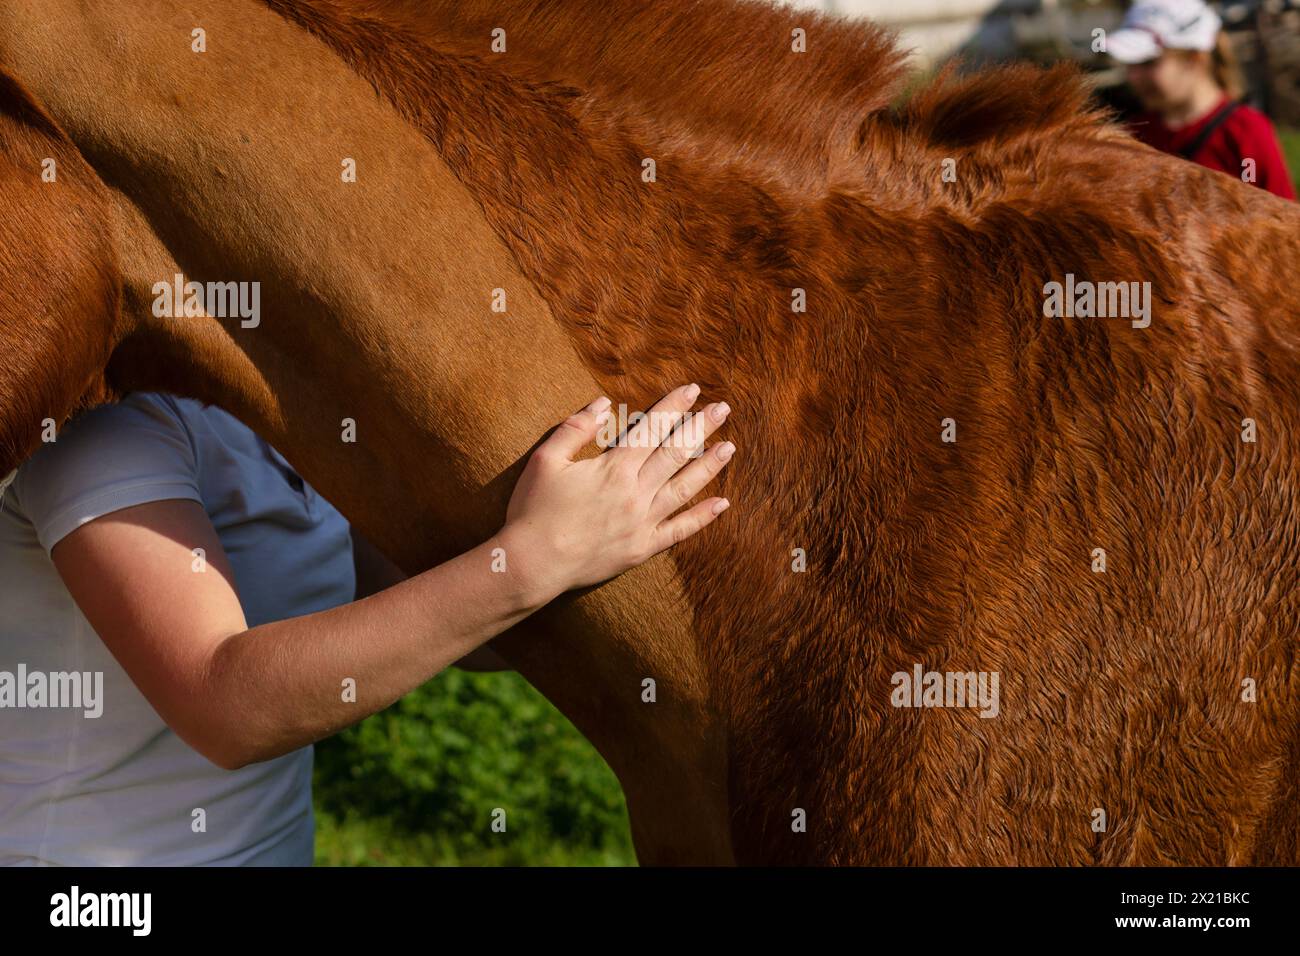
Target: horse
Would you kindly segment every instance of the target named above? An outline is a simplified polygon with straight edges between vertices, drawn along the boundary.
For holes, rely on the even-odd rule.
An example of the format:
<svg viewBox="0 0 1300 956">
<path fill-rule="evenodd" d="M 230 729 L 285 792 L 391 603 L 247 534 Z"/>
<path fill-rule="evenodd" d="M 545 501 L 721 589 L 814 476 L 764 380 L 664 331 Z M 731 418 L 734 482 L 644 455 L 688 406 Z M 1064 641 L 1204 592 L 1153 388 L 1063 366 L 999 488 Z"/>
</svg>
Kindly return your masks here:
<svg viewBox="0 0 1300 956">
<path fill-rule="evenodd" d="M 1294 863 L 1300 856 L 1296 561 L 1297 297 L 1283 266 L 1300 248 L 1300 216 L 1292 206 L 1225 176 L 1154 154 L 1090 108 L 1072 71 L 1011 68 L 930 83 L 899 103 L 900 55 L 876 28 L 737 0 L 694 12 L 719 65 L 704 63 L 690 33 L 633 32 L 607 63 L 546 57 L 584 22 L 617 48 L 619 5 L 505 6 L 535 27 L 543 9 L 565 27 L 505 29 L 524 52 L 497 56 L 475 20 L 421 16 L 390 2 L 146 0 L 127 19 L 110 5 L 3 0 L 0 32 L 6 123 L 0 158 L 27 198 L 2 212 L 6 251 L 31 278 L 0 297 L 0 474 L 36 446 L 43 422 L 136 388 L 171 391 L 221 405 L 266 437 L 366 535 L 411 573 L 465 549 L 499 526 L 512 482 L 538 434 L 601 391 L 641 408 L 675 382 L 695 381 L 736 408 L 724 430 L 739 448 L 718 489 L 739 506 L 708 532 L 600 588 L 559 600 L 494 645 L 594 743 L 622 782 L 642 863 L 951 864 Z M 263 317 L 156 314 L 156 288 L 176 275 L 260 284 Z M 1049 289 L 1119 287 L 1140 289 L 1145 319 L 1094 306 L 1052 313 Z M 991 708 L 932 698 L 932 675 L 992 677 Z M 655 53 L 640 86 L 619 77 L 639 49 Z M 39 183 L 38 158 L 55 158 L 61 180 Z M 800 99 L 826 111 L 780 122 Z"/>
</svg>

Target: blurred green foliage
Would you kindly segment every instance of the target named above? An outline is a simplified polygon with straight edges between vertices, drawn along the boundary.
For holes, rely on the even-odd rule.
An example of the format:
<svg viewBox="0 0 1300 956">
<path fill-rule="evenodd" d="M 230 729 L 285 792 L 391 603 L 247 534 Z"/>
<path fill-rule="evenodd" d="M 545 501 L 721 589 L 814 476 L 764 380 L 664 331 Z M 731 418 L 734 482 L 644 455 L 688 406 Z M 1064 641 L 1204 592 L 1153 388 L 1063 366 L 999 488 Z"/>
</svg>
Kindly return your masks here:
<svg viewBox="0 0 1300 956">
<path fill-rule="evenodd" d="M 1291 173 L 1293 182 L 1300 190 L 1300 130 L 1279 129 L 1278 132 L 1285 157 Z"/>
<path fill-rule="evenodd" d="M 470 674 L 453 667 L 386 710 L 316 746 L 317 865 L 635 865 L 624 803 L 618 781 L 594 749 L 552 705 L 515 673 Z M 491 832 L 493 809 L 506 810 L 506 833 Z"/>
</svg>

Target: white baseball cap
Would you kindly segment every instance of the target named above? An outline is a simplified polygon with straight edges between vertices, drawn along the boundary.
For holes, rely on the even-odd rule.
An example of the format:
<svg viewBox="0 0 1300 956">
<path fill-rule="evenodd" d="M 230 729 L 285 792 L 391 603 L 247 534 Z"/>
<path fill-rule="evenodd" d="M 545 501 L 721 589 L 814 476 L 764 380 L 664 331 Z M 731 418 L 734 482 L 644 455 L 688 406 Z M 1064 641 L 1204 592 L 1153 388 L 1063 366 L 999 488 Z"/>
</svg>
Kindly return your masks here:
<svg viewBox="0 0 1300 956">
<path fill-rule="evenodd" d="M 1164 49 L 1209 51 L 1213 49 L 1222 23 L 1220 17 L 1202 0 L 1140 0 L 1126 14 L 1120 28 L 1107 38 L 1107 53 L 1122 63 L 1131 64 L 1149 61 L 1159 56 Z"/>
</svg>

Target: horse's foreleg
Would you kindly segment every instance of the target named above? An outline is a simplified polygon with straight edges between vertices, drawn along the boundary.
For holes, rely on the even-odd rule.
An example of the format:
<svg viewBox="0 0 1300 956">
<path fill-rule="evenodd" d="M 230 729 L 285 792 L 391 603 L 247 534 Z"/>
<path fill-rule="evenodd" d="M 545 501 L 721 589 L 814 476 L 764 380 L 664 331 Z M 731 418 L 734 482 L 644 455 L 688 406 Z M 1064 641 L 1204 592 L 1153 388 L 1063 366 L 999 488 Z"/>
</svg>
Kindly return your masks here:
<svg viewBox="0 0 1300 956">
<path fill-rule="evenodd" d="M 5 477 L 78 408 L 106 399 L 103 371 L 113 344 L 119 311 L 116 256 L 107 190 L 57 125 L 15 77 L 0 69 L 0 310 L 0 481 Z"/>
</svg>

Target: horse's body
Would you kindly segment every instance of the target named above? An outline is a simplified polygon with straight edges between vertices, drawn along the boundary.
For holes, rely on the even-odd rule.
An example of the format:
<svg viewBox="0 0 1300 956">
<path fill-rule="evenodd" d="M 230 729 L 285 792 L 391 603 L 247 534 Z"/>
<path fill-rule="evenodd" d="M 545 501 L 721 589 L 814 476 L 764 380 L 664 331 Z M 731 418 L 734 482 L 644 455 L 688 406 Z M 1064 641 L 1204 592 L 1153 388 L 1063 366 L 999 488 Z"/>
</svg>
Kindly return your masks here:
<svg viewBox="0 0 1300 956">
<path fill-rule="evenodd" d="M 316 3 L 133 2 L 134 20 L 65 0 L 0 1 L 0 62 L 68 132 L 68 144 L 18 88 L 8 92 L 0 171 L 24 187 L 25 204 L 1 211 L 8 236 L 43 232 L 31 156 L 62 150 L 58 243 L 18 251 L 30 273 L 66 277 L 56 294 L 79 310 L 32 324 L 24 311 L 53 305 L 34 283 L 3 299 L 0 473 L 36 444 L 41 419 L 132 388 L 167 389 L 223 404 L 270 440 L 365 533 L 413 572 L 466 547 L 500 522 L 516 464 L 542 430 L 602 391 L 640 408 L 673 384 L 693 379 L 737 409 L 727 430 L 740 449 L 721 486 L 738 506 L 708 532 L 602 588 L 544 611 L 499 649 L 598 746 L 625 785 L 639 854 L 645 862 L 1187 863 L 1300 861 L 1300 671 L 1297 666 L 1299 295 L 1284 276 L 1300 247 L 1300 212 L 1253 189 L 1147 151 L 1085 113 L 1073 78 L 1017 71 L 923 92 L 900 114 L 882 111 L 895 61 L 874 32 L 799 14 L 719 3 L 739 46 L 756 42 L 750 27 L 802 25 L 840 38 L 832 48 L 884 59 L 822 105 L 875 112 L 793 125 L 733 119 L 744 98 L 721 101 L 727 124 L 687 97 L 646 95 L 570 57 L 544 74 L 545 42 L 505 68 L 475 54 L 475 28 L 414 17 L 403 30 Z M 198 279 L 262 281 L 263 323 L 153 317 L 151 288 L 179 271 Z M 1070 273 L 1080 280 L 1152 282 L 1153 320 L 1043 318 L 1043 286 Z M 998 672 L 1000 713 L 891 707 L 891 675 L 913 669 Z M 61 375 L 41 365 L 61 348 L 74 321 L 88 342 Z M 769 71 L 799 69 L 787 30 L 774 39 Z M 357 420 L 358 443 L 339 441 L 342 418 Z M 208 52 L 190 52 L 192 28 L 206 29 Z M 492 289 L 506 289 L 508 313 L 491 313 Z M 657 680 L 657 703 L 642 703 L 642 679 Z M 657 182 L 642 181 L 642 158 L 657 160 Z M 357 183 L 340 180 L 346 157 L 357 160 Z M 1258 442 L 1242 442 L 1243 418 L 1255 420 Z"/>
</svg>

